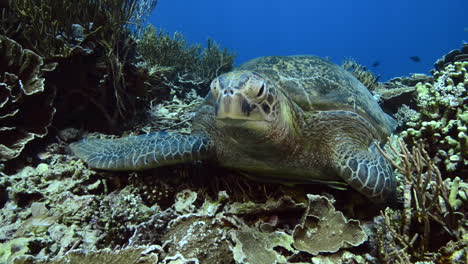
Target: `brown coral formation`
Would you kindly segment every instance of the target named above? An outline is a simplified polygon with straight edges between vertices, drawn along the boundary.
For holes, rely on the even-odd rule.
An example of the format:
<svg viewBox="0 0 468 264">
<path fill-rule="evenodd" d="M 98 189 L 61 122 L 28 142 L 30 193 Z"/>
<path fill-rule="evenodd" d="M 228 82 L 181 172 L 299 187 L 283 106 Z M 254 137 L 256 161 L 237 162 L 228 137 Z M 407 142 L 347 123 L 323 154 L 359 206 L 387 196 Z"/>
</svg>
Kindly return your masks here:
<svg viewBox="0 0 468 264">
<path fill-rule="evenodd" d="M 442 57 L 442 58 L 438 59 L 434 65 L 435 71 L 440 71 L 444 69 L 448 65 L 458 61 L 459 62 L 468 61 L 468 45 L 466 42 L 461 49 L 456 49 L 451 51 Z"/>
<path fill-rule="evenodd" d="M 139 31 L 139 26 L 156 5 L 157 0 L 141 0 L 59 1 L 5 0 L 0 7 L 0 33 L 2 37 L 0 50 L 2 62 L 6 62 L 0 67 L 1 111 L 2 124 L 1 161 L 8 161 L 20 154 L 26 144 L 36 138 L 47 135 L 47 127 L 53 122 L 54 127 L 62 128 L 70 126 L 110 132 L 122 131 L 121 123 L 134 119 L 138 111 L 144 112 L 144 104 L 136 105 L 137 96 L 145 96 L 146 89 L 145 82 L 147 74 L 146 69 L 137 66 L 135 37 Z M 126 23 L 131 23 L 135 28 L 133 36 Z M 94 118 L 82 118 L 90 115 Z"/>
<path fill-rule="evenodd" d="M 126 1 L 121 0 L 79 1 L 39 1 L 23 0 L 9 1 L 2 7 L 0 33 L 13 39 L 25 48 L 33 51 L 40 56 L 48 63 L 54 62 L 58 66 L 51 72 L 44 75 L 48 88 L 56 91 L 55 107 L 57 111 L 53 124 L 58 127 L 71 126 L 85 126 L 95 130 L 118 131 L 117 123 L 129 120 L 135 116 L 137 110 L 135 105 L 136 97 L 144 95 L 145 70 L 136 66 L 135 41 L 126 23 L 133 23 L 137 30 L 140 24 L 156 4 L 156 0 L 140 1 L 136 0 Z M 83 119 L 82 116 L 93 116 L 92 120 Z"/>
<path fill-rule="evenodd" d="M 347 59 L 342 63 L 342 67 L 353 74 L 358 80 L 362 83 L 371 91 L 373 91 L 379 87 L 379 82 L 378 84 L 379 77 L 377 77 L 370 71 L 364 66 L 359 64 L 355 60 L 350 58 L 351 59 Z"/>
<path fill-rule="evenodd" d="M 24 49 L 15 41 L 4 36 L 0 35 L 0 60 L 2 63 L 0 66 L 0 119 L 1 123 L 0 134 L 0 161 L 4 162 L 17 157 L 29 142 L 36 138 L 45 136 L 50 125 L 56 109 L 52 106 L 53 98 L 53 94 L 49 89 L 45 87 L 45 81 L 42 76 L 44 68 L 44 63 L 42 58 L 31 50 Z"/>
</svg>

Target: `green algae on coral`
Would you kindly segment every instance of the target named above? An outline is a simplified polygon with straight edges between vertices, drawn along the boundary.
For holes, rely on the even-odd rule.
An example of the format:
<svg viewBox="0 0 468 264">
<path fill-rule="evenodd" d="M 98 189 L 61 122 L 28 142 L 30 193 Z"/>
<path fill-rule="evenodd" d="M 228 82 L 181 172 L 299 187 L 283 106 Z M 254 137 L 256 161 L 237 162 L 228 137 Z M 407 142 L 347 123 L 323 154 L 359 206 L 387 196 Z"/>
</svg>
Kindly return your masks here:
<svg viewBox="0 0 468 264">
<path fill-rule="evenodd" d="M 34 240 L 33 238 L 19 237 L 21 238 L 16 238 L 4 243 L 0 243 L 0 263 L 14 263 L 15 259 L 18 259 L 29 251 L 29 243 Z"/>
</svg>

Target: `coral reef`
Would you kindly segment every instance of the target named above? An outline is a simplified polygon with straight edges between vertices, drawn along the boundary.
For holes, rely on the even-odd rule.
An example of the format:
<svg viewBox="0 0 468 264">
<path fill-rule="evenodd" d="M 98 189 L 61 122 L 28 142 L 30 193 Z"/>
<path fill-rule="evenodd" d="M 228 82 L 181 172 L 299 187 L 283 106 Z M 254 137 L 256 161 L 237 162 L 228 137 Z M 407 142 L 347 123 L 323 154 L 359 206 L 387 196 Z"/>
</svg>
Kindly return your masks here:
<svg viewBox="0 0 468 264">
<path fill-rule="evenodd" d="M 413 73 L 409 76 L 399 77 L 394 78 L 388 81 L 383 83 L 379 83 L 378 87 L 373 91 L 374 96 L 378 98 L 381 106 L 387 113 L 392 114 L 396 114 L 398 111 L 400 106 L 405 105 L 411 108 L 416 108 L 416 85 L 420 83 L 424 84 L 433 81 L 433 77 L 422 74 Z"/>
<path fill-rule="evenodd" d="M 348 58 L 343 61 L 342 66 L 345 69 L 350 72 L 362 83 L 372 92 L 373 91 L 379 86 L 378 79 L 379 81 L 379 77 L 377 77 L 370 71 L 364 66 L 355 61 L 354 59 Z"/>
<path fill-rule="evenodd" d="M 406 105 L 412 108 L 415 108 L 416 86 L 419 83 L 425 83 L 433 81 L 433 77 L 422 74 L 413 73 L 409 76 L 399 77 L 394 78 L 386 82 L 378 82 L 379 77 L 375 75 L 364 66 L 352 59 L 346 59 L 341 66 L 354 75 L 360 82 L 364 84 L 379 102 L 380 105 L 385 112 L 391 114 L 395 114 L 401 105 Z"/>
<path fill-rule="evenodd" d="M 175 94 L 171 100 L 164 101 L 161 103 L 156 103 L 161 99 L 155 99 L 150 102 L 150 106 L 148 111 L 149 117 L 149 124 L 140 130 L 147 132 L 151 131 L 151 127 L 170 132 L 172 131 L 182 133 L 191 133 L 192 122 L 190 122 L 194 116 L 199 106 L 203 102 L 203 98 L 193 89 L 187 93 L 180 100 Z"/>
<path fill-rule="evenodd" d="M 234 54 L 208 40 L 206 47 L 188 44 L 179 33 L 172 36 L 151 27 L 141 28 L 146 17 L 156 5 L 156 0 L 43 1 L 23 0 L 0 2 L 0 121 L 0 162 L 11 162 L 23 157 L 26 165 L 17 161 L 18 171 L 0 166 L 0 263 L 309 263 L 465 263 L 468 254 L 466 209 L 468 200 L 467 170 L 468 142 L 466 129 L 468 76 L 467 47 L 453 51 L 437 62 L 432 76 L 417 74 L 380 83 L 372 73 L 351 59 L 343 65 L 365 84 L 388 112 L 397 114 L 403 133 L 395 137 L 405 141 L 390 140 L 383 152 L 395 167 L 401 182 L 401 209 L 383 209 L 381 213 L 345 192 L 310 186 L 285 186 L 255 183 L 241 177 L 234 172 L 199 163 L 161 168 L 143 172 L 122 173 L 93 171 L 68 153 L 66 142 L 75 140 L 81 133 L 76 129 L 59 130 L 69 126 L 109 132 L 121 132 L 128 126 L 147 132 L 153 129 L 191 133 L 190 121 L 212 78 L 233 68 Z M 42 148 L 33 154 L 23 151 L 34 139 L 46 136 L 52 123 L 58 130 Z M 144 122 L 135 118 L 145 116 Z"/>
<path fill-rule="evenodd" d="M 465 217 L 468 200 L 468 185 L 459 178 L 443 180 L 441 173 L 422 144 L 412 147 L 410 151 L 404 143 L 398 141 L 395 146 L 389 144 L 389 153 L 381 151 L 403 177 L 402 198 L 403 210 L 386 209 L 382 214 L 382 219 L 376 220 L 382 223 L 377 229 L 379 252 L 380 258 L 386 263 L 413 263 L 413 261 L 433 261 L 440 264 L 443 258 L 450 263 L 463 263 L 466 259 L 468 242 L 466 238 L 466 230 L 468 223 Z"/>
<path fill-rule="evenodd" d="M 6 243 L 0 243 L 0 263 L 13 263 L 13 260 L 25 258 L 36 261 L 62 257 L 66 259 L 73 258 L 77 253 L 74 249 L 83 252 L 95 252 L 96 250 L 118 245 L 123 241 L 127 242 L 138 224 L 148 219 L 150 215 L 157 211 L 157 207 L 150 208 L 144 204 L 137 189 L 129 186 L 125 187 L 115 178 L 109 180 L 97 175 L 96 172 L 86 169 L 80 161 L 70 160 L 67 155 L 55 154 L 49 154 L 48 164 L 42 163 L 35 167 L 27 167 L 13 175 L 2 174 L 0 181 L 2 196 L 6 198 L 2 203 L 0 218 L 2 225 L 0 229 L 0 240 Z"/>
<path fill-rule="evenodd" d="M 226 49 L 222 49 L 212 40 L 208 40 L 205 48 L 200 45 L 189 45 L 180 33 L 175 33 L 173 37 L 170 36 L 162 30 L 158 30 L 149 25 L 138 41 L 138 50 L 144 60 L 143 65 L 149 69 L 149 83 L 158 90 L 152 92 L 156 95 L 169 91 L 181 98 L 193 89 L 200 95 L 204 96 L 209 91 L 209 84 L 213 78 L 232 69 L 235 55 Z M 161 96 L 152 96 L 155 98 L 161 98 Z"/>
<path fill-rule="evenodd" d="M 46 0 L 38 2 L 31 0 L 20 0 L 16 1 L 6 0 L 2 10 L 0 32 L 5 35 L 10 36 L 25 47 L 48 59 L 57 56 L 68 56 L 79 46 L 91 39 L 98 45 L 102 44 L 112 49 L 122 41 L 122 34 L 127 35 L 127 24 L 133 24 L 138 31 L 148 15 L 157 4 L 157 0 L 108 0 L 88 1 L 84 0 L 72 1 L 56 1 Z"/>
<path fill-rule="evenodd" d="M 442 58 L 438 59 L 434 65 L 434 71 L 440 71 L 444 69 L 449 64 L 451 64 L 458 61 L 462 62 L 464 61 L 468 61 L 468 43 L 464 43 L 462 48 L 460 50 L 456 49 L 451 51 L 442 57 Z"/>
<path fill-rule="evenodd" d="M 306 197 L 304 202 L 299 202 L 278 192 L 278 198 L 269 198 L 264 202 L 255 203 L 251 199 L 244 202 L 233 201 L 226 191 L 220 191 L 213 200 L 206 192 L 186 189 L 189 185 L 180 185 L 181 177 L 156 177 L 155 181 L 164 181 L 168 188 L 181 190 L 173 194 L 174 198 L 164 204 L 148 196 L 155 191 L 164 192 L 159 182 L 152 191 L 148 185 L 149 176 L 154 178 L 154 172 L 149 172 L 145 175 L 114 175 L 110 178 L 103 172 L 96 172 L 86 169 L 81 162 L 71 159 L 66 155 L 50 153 L 47 157 L 48 164 L 42 163 L 35 167 L 27 167 L 13 175 L 2 175 L 0 189 L 4 198 L 0 219 L 4 224 L 0 229 L 0 262 L 29 263 L 58 263 L 71 260 L 80 263 L 91 260 L 116 261 L 128 258 L 129 264 L 138 259 L 158 259 L 163 263 L 269 263 L 276 261 L 311 260 L 312 256 L 301 248 L 314 248 L 315 240 L 328 241 L 325 251 L 334 251 L 362 243 L 367 238 L 356 220 L 347 220 L 341 213 L 336 212 L 329 199 L 318 195 Z M 351 224 L 334 227 L 336 232 L 346 234 L 345 236 L 332 236 L 327 232 L 315 232 L 315 219 L 323 219 L 317 223 L 323 226 L 329 218 Z M 303 233 L 313 234 L 313 239 L 303 240 Z M 355 240 L 350 241 L 348 235 L 353 236 Z M 112 253 L 107 248 L 117 248 Z M 168 171 L 163 169 L 162 173 L 167 175 Z"/>
<path fill-rule="evenodd" d="M 457 62 L 447 65 L 443 70 L 434 72 L 434 82 L 423 84 L 421 83 L 417 85 L 417 103 L 419 115 L 413 115 L 413 119 L 406 123 L 408 128 L 401 133 L 407 143 L 411 145 L 417 145 L 419 141 L 423 140 L 428 147 L 429 156 L 433 158 L 444 174 L 449 173 L 456 176 L 467 175 L 468 171 L 464 168 L 468 162 L 468 137 L 467 133 L 468 109 L 468 76 L 467 72 L 468 68 L 468 61 L 463 62 Z"/>
<path fill-rule="evenodd" d="M 413 74 L 409 77 L 397 77 L 385 83 L 373 83 L 363 67 L 353 66 L 350 71 L 368 85 L 385 111 L 395 114 L 401 132 L 390 139 L 386 146 L 386 151 L 381 150 L 395 168 L 400 182 L 399 190 L 403 209 L 385 209 L 380 217 L 374 218 L 374 225 L 369 226 L 377 236 L 370 236 L 369 247 L 376 249 L 371 251 L 375 261 L 386 263 L 466 263 L 468 253 L 466 231 L 468 224 L 465 217 L 468 198 L 468 185 L 466 181 L 468 158 L 468 139 L 466 134 L 467 110 L 468 66 L 467 55 L 468 47 L 466 43 L 461 50 L 454 50 L 436 62 L 432 76 Z"/>
<path fill-rule="evenodd" d="M 367 240 L 367 236 L 360 226 L 359 221 L 353 220 L 348 221 L 341 212 L 336 212 L 331 203 L 326 197 L 322 197 L 315 195 L 308 195 L 309 203 L 305 213 L 299 225 L 294 229 L 293 236 L 295 241 L 294 246 L 298 249 L 316 255 L 325 252 L 335 253 L 340 249 L 359 245 Z"/>
<path fill-rule="evenodd" d="M 31 50 L 43 58 L 47 65 L 53 62 L 56 66 L 54 70 L 44 75 L 47 88 L 56 91 L 54 106 L 58 111 L 54 119 L 54 125 L 62 128 L 66 126 L 85 126 L 91 129 L 112 132 L 117 131 L 119 127 L 117 124 L 134 117 L 137 111 L 135 103 L 136 97 L 144 94 L 146 70 L 136 66 L 135 41 L 129 26 L 135 27 L 134 34 L 139 31 L 139 27 L 156 4 L 157 0 L 146 0 L 54 1 L 10 0 L 2 7 L 0 33 L 18 42 L 23 48 Z M 81 117 L 90 115 L 96 122 Z"/>
<path fill-rule="evenodd" d="M 52 69 L 46 69 L 42 58 L 38 55 L 30 50 L 22 48 L 17 42 L 4 36 L 0 35 L 0 60 L 2 63 L 0 66 L 0 118 L 2 125 L 0 129 L 0 162 L 4 162 L 12 159 L 20 155 L 22 151 L 29 142 L 36 138 L 45 136 L 47 133 L 56 109 L 52 106 L 53 98 L 53 94 L 50 89 L 46 89 L 44 79 L 41 73 Z"/>
<path fill-rule="evenodd" d="M 153 251 L 158 251 L 158 247 L 155 246 L 151 247 L 127 247 L 123 249 L 113 249 L 115 250 L 108 249 L 87 251 L 79 250 L 74 250 L 65 256 L 49 261 L 35 261 L 32 257 L 23 256 L 15 259 L 14 264 L 25 264 L 29 263 L 42 264 L 59 264 L 64 263 L 87 264 L 112 264 L 116 263 L 135 264 L 153 264 L 158 263 L 158 255 Z"/>
</svg>

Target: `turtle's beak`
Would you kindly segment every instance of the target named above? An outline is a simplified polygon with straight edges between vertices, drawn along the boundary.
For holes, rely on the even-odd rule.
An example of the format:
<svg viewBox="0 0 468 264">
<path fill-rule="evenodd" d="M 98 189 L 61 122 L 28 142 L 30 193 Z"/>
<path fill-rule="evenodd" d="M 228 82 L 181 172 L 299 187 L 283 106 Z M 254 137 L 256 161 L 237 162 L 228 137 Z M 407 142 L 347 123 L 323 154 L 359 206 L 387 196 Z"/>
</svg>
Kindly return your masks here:
<svg viewBox="0 0 468 264">
<path fill-rule="evenodd" d="M 218 98 L 216 106 L 216 118 L 222 120 L 227 120 L 231 119 L 238 120 L 250 120 L 254 121 L 262 120 L 253 110 L 257 107 L 256 104 L 252 103 L 242 94 L 237 90 L 227 88 L 222 90 Z"/>
</svg>

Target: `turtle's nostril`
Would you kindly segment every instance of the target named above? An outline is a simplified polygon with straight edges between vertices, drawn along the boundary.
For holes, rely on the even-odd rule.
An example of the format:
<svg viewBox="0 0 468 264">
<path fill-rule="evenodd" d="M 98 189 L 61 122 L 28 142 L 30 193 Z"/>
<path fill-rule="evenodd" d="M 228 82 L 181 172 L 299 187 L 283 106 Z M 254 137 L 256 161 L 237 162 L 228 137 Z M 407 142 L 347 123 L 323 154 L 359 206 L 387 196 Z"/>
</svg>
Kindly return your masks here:
<svg viewBox="0 0 468 264">
<path fill-rule="evenodd" d="M 223 95 L 227 95 L 228 94 L 233 95 L 234 93 L 233 89 L 224 89 L 223 91 Z"/>
</svg>

